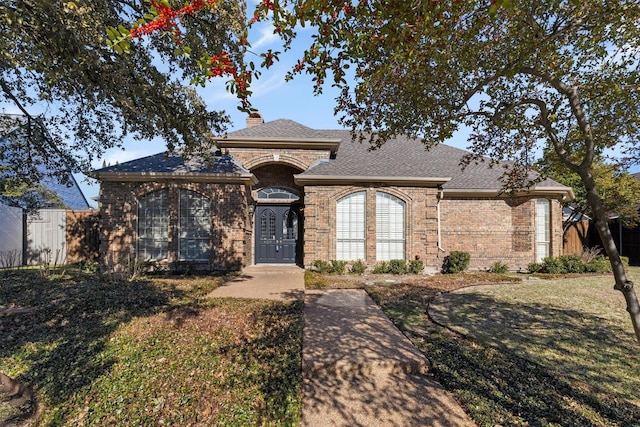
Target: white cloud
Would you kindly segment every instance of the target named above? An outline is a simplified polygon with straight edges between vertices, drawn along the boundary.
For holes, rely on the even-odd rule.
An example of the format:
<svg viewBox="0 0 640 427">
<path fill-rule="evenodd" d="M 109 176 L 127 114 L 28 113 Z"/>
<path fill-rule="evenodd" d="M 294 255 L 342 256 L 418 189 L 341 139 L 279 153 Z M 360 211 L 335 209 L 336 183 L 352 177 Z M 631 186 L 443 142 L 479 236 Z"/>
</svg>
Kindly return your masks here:
<svg viewBox="0 0 640 427">
<path fill-rule="evenodd" d="M 280 36 L 274 33 L 275 28 L 271 25 L 266 25 L 259 29 L 258 34 L 258 40 L 251 43 L 251 49 L 257 49 L 263 46 L 271 44 L 275 42 L 280 41 Z"/>
</svg>

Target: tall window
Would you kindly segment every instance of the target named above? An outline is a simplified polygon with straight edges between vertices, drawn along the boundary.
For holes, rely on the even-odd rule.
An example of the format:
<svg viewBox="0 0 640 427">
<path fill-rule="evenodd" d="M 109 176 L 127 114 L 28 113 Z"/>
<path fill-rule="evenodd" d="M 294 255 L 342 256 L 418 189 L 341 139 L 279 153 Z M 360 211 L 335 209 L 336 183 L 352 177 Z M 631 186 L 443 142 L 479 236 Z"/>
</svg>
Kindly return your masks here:
<svg viewBox="0 0 640 427">
<path fill-rule="evenodd" d="M 550 202 L 546 199 L 537 199 L 536 206 L 536 262 L 541 262 L 546 257 L 550 256 Z"/>
<path fill-rule="evenodd" d="M 210 202 L 208 198 L 198 193 L 187 190 L 180 190 L 179 223 L 179 237 L 178 241 L 179 245 L 179 251 L 178 258 L 181 260 L 209 260 L 210 256 L 210 232 L 211 228 L 210 207 Z"/>
<path fill-rule="evenodd" d="M 336 252 L 336 259 L 341 260 L 353 261 L 360 259 L 365 259 L 365 216 L 366 192 L 357 192 L 349 195 L 337 201 L 336 216 L 336 239 L 337 243 Z"/>
<path fill-rule="evenodd" d="M 145 195 L 140 199 L 138 206 L 138 225 L 137 248 L 137 257 L 142 259 L 153 260 L 167 259 L 168 243 L 168 190 L 165 189 L 152 192 Z"/>
<path fill-rule="evenodd" d="M 376 229 L 377 251 L 376 257 L 378 261 L 384 261 L 394 259 L 405 259 L 405 207 L 403 201 L 392 195 L 381 192 L 376 192 Z"/>
</svg>

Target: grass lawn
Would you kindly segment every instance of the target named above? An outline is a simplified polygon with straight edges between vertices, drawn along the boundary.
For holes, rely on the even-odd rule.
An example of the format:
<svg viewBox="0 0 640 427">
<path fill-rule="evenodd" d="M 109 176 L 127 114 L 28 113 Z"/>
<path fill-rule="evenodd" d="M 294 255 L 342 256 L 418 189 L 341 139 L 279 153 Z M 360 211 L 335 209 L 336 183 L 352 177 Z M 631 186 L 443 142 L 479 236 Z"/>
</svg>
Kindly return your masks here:
<svg viewBox="0 0 640 427">
<path fill-rule="evenodd" d="M 482 284 L 481 275 L 458 275 L 449 282 L 444 275 L 407 284 L 402 282 L 366 287 L 369 292 L 399 328 L 403 330 L 429 359 L 432 373 L 448 389 L 453 392 L 468 414 L 481 426 L 510 425 L 538 426 L 640 426 L 640 345 L 635 340 L 623 299 L 620 293 L 612 289 L 613 277 L 588 276 L 529 281 L 519 283 L 469 287 L 454 293 L 448 292 L 462 286 L 459 282 L 468 276 L 468 285 Z M 630 268 L 630 278 L 640 284 L 640 268 Z"/>
<path fill-rule="evenodd" d="M 0 272 L 0 312 L 9 308 L 28 308 L 26 313 L 0 316 L 0 371 L 33 389 L 37 404 L 32 413 L 23 415 L 0 404 L 0 425 L 43 426 L 165 425 L 194 426 L 296 425 L 299 421 L 301 398 L 300 359 L 302 335 L 302 304 L 255 300 L 211 299 L 203 297 L 225 279 L 217 277 L 185 278 L 144 278 L 130 282 L 107 283 L 96 276 L 75 271 L 44 277 L 37 271 Z"/>
</svg>

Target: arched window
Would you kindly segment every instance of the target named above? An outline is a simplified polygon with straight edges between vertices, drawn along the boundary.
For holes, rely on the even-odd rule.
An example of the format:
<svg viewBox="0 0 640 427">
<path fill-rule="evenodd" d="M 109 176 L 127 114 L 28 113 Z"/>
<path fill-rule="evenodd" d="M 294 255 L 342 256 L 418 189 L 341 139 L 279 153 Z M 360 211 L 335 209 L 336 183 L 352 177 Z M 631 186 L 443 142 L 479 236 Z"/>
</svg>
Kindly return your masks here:
<svg viewBox="0 0 640 427">
<path fill-rule="evenodd" d="M 149 193 L 141 197 L 138 204 L 137 257 L 146 260 L 161 260 L 167 258 L 168 246 L 168 190 L 164 189 Z"/>
<path fill-rule="evenodd" d="M 395 196 L 382 192 L 376 192 L 376 227 L 377 253 L 376 257 L 378 261 L 386 261 L 394 259 L 405 259 L 405 203 Z"/>
<path fill-rule="evenodd" d="M 264 188 L 258 191 L 258 199 L 281 200 L 287 200 L 292 201 L 299 200 L 299 196 L 292 191 L 285 188 L 277 187 L 267 187 L 269 188 Z"/>
<path fill-rule="evenodd" d="M 178 258 L 181 260 L 199 260 L 204 261 L 210 259 L 211 226 L 210 199 L 199 193 L 193 191 L 181 189 L 179 203 Z"/>
<path fill-rule="evenodd" d="M 365 259 L 365 218 L 366 196 L 366 192 L 358 192 L 349 195 L 337 201 L 336 208 L 336 258 L 340 260 L 353 261 L 361 259 Z"/>
<path fill-rule="evenodd" d="M 536 204 L 536 262 L 542 262 L 542 260 L 550 255 L 550 202 L 546 199 L 537 199 Z"/>
</svg>

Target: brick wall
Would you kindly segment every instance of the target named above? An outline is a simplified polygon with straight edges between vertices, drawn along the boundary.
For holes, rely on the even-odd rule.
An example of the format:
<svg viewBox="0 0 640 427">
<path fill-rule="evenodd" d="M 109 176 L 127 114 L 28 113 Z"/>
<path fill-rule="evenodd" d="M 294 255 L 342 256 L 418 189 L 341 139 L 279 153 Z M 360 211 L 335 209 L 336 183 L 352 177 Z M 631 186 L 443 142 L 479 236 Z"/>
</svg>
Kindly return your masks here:
<svg viewBox="0 0 640 427">
<path fill-rule="evenodd" d="M 253 196 L 256 197 L 257 190 L 268 187 L 283 187 L 293 190 L 299 194 L 301 199 L 303 198 L 303 188 L 295 184 L 294 181 L 293 175 L 303 172 L 293 167 L 282 164 L 270 164 L 264 166 L 258 167 L 252 170 L 258 181 L 257 185 L 254 186 L 254 191 Z"/>
<path fill-rule="evenodd" d="M 229 154 L 246 168 L 252 170 L 258 166 L 269 164 L 282 164 L 294 166 L 301 171 L 308 169 L 313 164 L 319 160 L 330 158 L 330 150 L 287 149 L 261 148 L 229 148 Z"/>
<path fill-rule="evenodd" d="M 441 232 L 442 248 L 449 252 L 455 250 L 469 252 L 471 255 L 470 270 L 487 269 L 497 261 L 507 264 L 512 270 L 527 269 L 528 264 L 535 261 L 536 253 L 535 231 L 536 233 L 535 214 L 536 198 L 521 197 L 512 199 L 475 199 L 471 198 L 445 199 L 440 202 L 441 220 Z M 551 239 L 550 252 L 552 256 L 560 256 L 562 244 L 562 223 L 560 203 L 556 200 L 551 200 Z"/>
<path fill-rule="evenodd" d="M 471 254 L 470 270 L 485 270 L 497 261 L 508 264 L 511 269 L 526 269 L 529 263 L 535 261 L 535 198 L 497 199 L 483 199 L 477 198 L 445 199 L 440 202 L 440 226 L 442 250 L 438 249 L 437 190 L 428 188 L 400 187 L 322 186 L 307 186 L 305 190 L 304 223 L 304 264 L 309 267 L 315 259 L 330 260 L 336 258 L 336 202 L 344 196 L 360 191 L 366 191 L 366 262 L 369 267 L 376 265 L 376 191 L 387 192 L 405 201 L 405 260 L 419 256 L 429 268 L 439 270 L 446 255 L 453 250 L 465 251 Z M 560 255 L 562 244 L 562 224 L 560 203 L 556 200 L 551 200 L 551 240 L 550 251 L 553 256 Z"/>
<path fill-rule="evenodd" d="M 209 269 L 218 269 L 242 265 L 251 261 L 251 247 L 252 231 L 248 215 L 249 191 L 244 185 L 234 184 L 202 183 L 194 183 L 170 181 L 148 182 L 117 182 L 108 181 L 102 182 L 100 198 L 101 208 L 100 252 L 103 262 L 117 262 L 136 257 L 137 215 L 138 199 L 148 193 L 165 188 L 169 190 L 169 214 L 168 259 L 160 264 L 172 269 L 177 261 L 178 241 L 178 211 L 179 189 L 195 191 L 209 197 L 211 204 L 211 259 L 204 265 L 199 265 L 198 268 Z"/>
<path fill-rule="evenodd" d="M 412 259 L 417 255 L 430 267 L 435 267 L 438 262 L 437 231 L 436 189 L 426 188 L 371 186 L 306 186 L 305 191 L 304 220 L 304 264 L 309 267 L 315 259 L 330 260 L 336 258 L 336 204 L 338 200 L 352 193 L 362 191 L 366 191 L 366 265 L 373 267 L 376 263 L 376 191 L 389 193 L 405 202 L 405 259 Z"/>
</svg>

